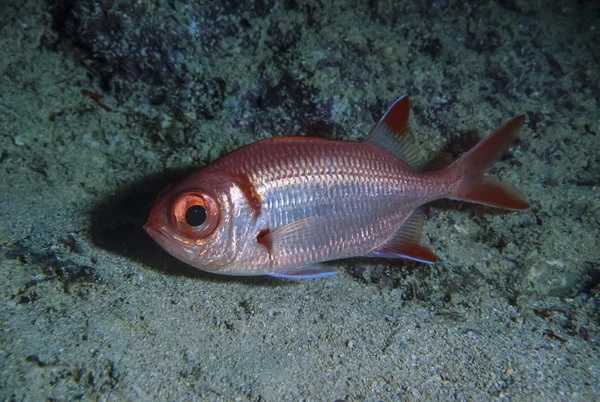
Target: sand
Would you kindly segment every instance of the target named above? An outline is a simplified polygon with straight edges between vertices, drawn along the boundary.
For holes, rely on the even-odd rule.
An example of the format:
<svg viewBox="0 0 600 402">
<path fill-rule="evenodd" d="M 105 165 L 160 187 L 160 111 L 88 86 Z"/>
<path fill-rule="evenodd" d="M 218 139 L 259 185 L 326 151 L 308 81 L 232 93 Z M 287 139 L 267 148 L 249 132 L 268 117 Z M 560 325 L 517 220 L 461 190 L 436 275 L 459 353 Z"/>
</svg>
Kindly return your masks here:
<svg viewBox="0 0 600 402">
<path fill-rule="evenodd" d="M 548 1 L 302 2 L 298 1 L 212 2 L 48 1 L 30 0 L 0 7 L 0 399 L 8 401 L 133 400 L 179 401 L 574 400 L 600 400 L 600 191 L 600 16 L 597 1 Z M 298 281 L 267 278 L 233 278 L 203 273 L 168 256 L 141 230 L 153 200 L 163 187 L 235 148 L 265 137 L 297 134 L 360 140 L 397 96 L 410 95 L 414 138 L 433 168 L 444 166 L 508 119 L 523 113 L 528 119 L 518 141 L 492 171 L 520 189 L 531 205 L 527 211 L 508 213 L 452 201 L 435 202 L 429 209 L 424 238 L 440 260 L 434 265 L 363 259 L 333 262 L 341 271 L 332 278 Z M 100 105 L 86 91 L 101 94 Z"/>
</svg>

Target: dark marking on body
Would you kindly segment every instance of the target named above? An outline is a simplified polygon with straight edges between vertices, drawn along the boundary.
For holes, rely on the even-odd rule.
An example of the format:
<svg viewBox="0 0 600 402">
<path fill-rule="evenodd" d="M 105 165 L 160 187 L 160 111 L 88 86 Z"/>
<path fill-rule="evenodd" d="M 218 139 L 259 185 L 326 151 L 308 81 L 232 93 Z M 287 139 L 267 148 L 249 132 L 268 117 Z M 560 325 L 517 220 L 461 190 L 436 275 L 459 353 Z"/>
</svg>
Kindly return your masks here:
<svg viewBox="0 0 600 402">
<path fill-rule="evenodd" d="M 262 201 L 262 196 L 258 192 L 255 187 L 250 180 L 247 174 L 240 174 L 237 178 L 237 182 L 240 187 L 254 214 L 257 218 L 261 213 Z"/>
<path fill-rule="evenodd" d="M 267 236 L 270 232 L 270 228 L 264 228 L 259 231 L 259 232 L 256 237 L 257 242 L 260 244 L 264 245 L 268 250 L 271 250 L 273 243 L 272 245 L 272 240 L 271 238 Z"/>
</svg>

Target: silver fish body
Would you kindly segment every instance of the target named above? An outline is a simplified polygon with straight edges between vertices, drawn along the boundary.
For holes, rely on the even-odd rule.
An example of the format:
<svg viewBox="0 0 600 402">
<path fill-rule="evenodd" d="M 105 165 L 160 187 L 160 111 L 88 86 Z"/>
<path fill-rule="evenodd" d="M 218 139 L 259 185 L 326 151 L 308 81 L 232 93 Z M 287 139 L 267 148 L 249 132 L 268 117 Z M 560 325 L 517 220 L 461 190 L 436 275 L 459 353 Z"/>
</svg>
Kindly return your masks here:
<svg viewBox="0 0 600 402">
<path fill-rule="evenodd" d="M 501 185 L 493 177 L 484 175 L 486 168 L 500 156 L 507 144 L 523 124 L 522 116 L 512 120 L 450 167 L 436 172 L 421 172 L 414 168 L 414 154 L 408 141 L 408 97 L 402 97 L 392 106 L 364 142 L 338 141 L 300 137 L 283 137 L 264 140 L 245 146 L 212 163 L 160 196 L 145 227 L 149 234 L 164 248 L 175 256 L 200 269 L 231 275 L 269 275 L 294 278 L 323 277 L 336 272 L 319 262 L 359 256 L 403 257 L 425 262 L 435 262 L 435 255 L 421 243 L 423 215 L 420 206 L 438 198 L 456 198 L 509 209 L 521 209 L 528 206 L 517 195 Z"/>
</svg>

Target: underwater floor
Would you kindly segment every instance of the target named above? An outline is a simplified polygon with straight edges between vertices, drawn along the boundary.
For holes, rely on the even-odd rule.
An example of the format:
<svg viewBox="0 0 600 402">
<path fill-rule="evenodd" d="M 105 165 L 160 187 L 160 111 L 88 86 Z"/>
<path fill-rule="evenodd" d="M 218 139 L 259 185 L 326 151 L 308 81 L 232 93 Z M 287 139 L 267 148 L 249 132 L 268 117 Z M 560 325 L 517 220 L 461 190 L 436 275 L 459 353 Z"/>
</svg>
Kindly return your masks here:
<svg viewBox="0 0 600 402">
<path fill-rule="evenodd" d="M 193 2 L 175 1 L 29 0 L 0 5 L 0 400 L 14 401 L 65 400 L 330 401 L 413 400 L 600 400 L 600 5 L 594 1 L 319 1 L 279 0 Z M 528 210 L 508 213 L 458 202 L 437 201 L 428 208 L 424 239 L 440 261 L 432 265 L 390 260 L 362 259 L 332 262 L 341 272 L 330 278 L 297 281 L 260 277 L 226 277 L 200 272 L 167 255 L 142 229 L 153 201 L 163 188 L 239 146 L 267 137 L 295 134 L 354 140 L 363 138 L 389 105 L 403 93 L 412 101 L 411 126 L 418 146 L 434 169 L 447 165 L 508 119 L 525 113 L 526 122 L 519 139 L 491 171 L 520 190 L 531 205 Z"/>
</svg>

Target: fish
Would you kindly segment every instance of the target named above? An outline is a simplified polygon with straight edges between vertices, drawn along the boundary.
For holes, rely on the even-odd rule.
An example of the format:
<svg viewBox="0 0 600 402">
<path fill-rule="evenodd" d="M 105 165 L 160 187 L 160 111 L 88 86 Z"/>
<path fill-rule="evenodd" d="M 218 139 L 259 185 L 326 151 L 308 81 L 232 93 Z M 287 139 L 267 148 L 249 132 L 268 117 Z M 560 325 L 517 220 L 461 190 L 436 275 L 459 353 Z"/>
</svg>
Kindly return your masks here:
<svg viewBox="0 0 600 402">
<path fill-rule="evenodd" d="M 412 140 L 409 125 L 410 103 L 408 95 L 398 98 L 362 141 L 346 141 L 298 136 L 267 138 L 241 147 L 210 163 L 157 197 L 144 229 L 161 247 L 173 256 L 198 269 L 212 273 L 241 276 L 267 275 L 280 278 L 302 279 L 328 277 L 338 272 L 327 261 L 359 257 L 402 258 L 425 263 L 436 263 L 436 256 L 422 241 L 425 204 L 443 198 L 465 201 L 508 210 L 522 210 L 529 207 L 518 191 L 486 172 L 505 152 L 524 124 L 523 114 L 507 122 L 446 168 L 436 171 L 422 171 L 423 162 Z"/>
</svg>

